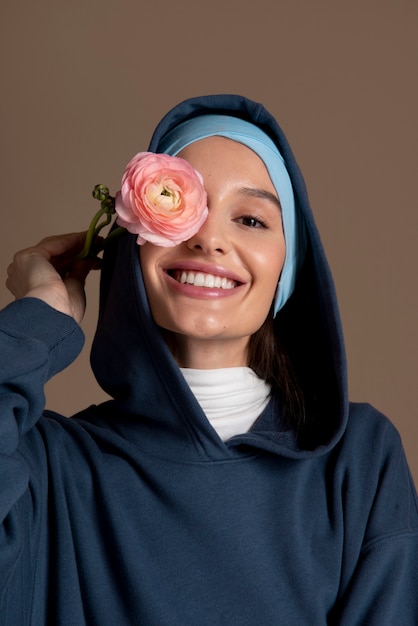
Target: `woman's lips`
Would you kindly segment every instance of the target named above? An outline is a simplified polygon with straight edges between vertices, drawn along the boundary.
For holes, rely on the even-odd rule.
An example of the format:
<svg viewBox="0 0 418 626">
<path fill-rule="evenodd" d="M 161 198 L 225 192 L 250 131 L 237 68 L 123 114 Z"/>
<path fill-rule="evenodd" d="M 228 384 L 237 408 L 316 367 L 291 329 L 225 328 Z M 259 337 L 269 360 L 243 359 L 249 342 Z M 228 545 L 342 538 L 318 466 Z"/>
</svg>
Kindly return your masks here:
<svg viewBox="0 0 418 626">
<path fill-rule="evenodd" d="M 165 268 L 165 273 L 169 280 L 171 285 L 177 290 L 187 295 L 199 297 L 217 297 L 231 295 L 236 289 L 246 284 L 234 274 L 221 267 L 202 264 L 185 262 L 170 268 Z"/>
</svg>

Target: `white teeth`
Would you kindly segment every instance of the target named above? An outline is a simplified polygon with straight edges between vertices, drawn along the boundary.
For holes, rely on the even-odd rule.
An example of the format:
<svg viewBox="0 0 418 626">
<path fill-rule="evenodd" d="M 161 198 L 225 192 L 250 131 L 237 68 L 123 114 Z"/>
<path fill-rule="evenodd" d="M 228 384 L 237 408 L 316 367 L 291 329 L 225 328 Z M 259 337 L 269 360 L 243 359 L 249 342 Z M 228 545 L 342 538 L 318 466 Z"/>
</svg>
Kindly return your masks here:
<svg viewBox="0 0 418 626">
<path fill-rule="evenodd" d="M 204 286 L 206 287 L 213 288 L 214 286 L 215 278 L 213 275 L 207 274 L 204 278 Z"/>
<path fill-rule="evenodd" d="M 225 277 L 216 276 L 211 274 L 206 274 L 202 272 L 182 271 L 181 273 L 177 273 L 177 279 L 181 284 L 187 283 L 199 287 L 230 289 L 235 288 L 235 282 Z"/>
<path fill-rule="evenodd" d="M 199 272 L 197 273 L 196 273 L 193 284 L 196 286 L 200 286 L 198 287 L 204 286 L 205 281 L 205 277 L 203 273 Z"/>
</svg>

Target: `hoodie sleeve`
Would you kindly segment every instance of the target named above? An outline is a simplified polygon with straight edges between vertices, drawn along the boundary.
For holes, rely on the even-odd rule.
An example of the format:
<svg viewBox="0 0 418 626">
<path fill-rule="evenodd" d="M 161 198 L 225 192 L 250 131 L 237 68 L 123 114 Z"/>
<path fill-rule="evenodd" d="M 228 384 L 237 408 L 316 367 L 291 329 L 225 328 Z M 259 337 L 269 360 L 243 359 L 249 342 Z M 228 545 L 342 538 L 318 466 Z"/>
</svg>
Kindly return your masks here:
<svg viewBox="0 0 418 626">
<path fill-rule="evenodd" d="M 331 623 L 340 626 L 391 626 L 398 624 L 405 626 L 416 626 L 418 622 L 418 601 L 417 597 L 418 581 L 417 561 L 418 557 L 418 542 L 417 535 L 406 531 L 391 537 L 383 537 L 378 541 L 364 549 L 355 574 L 346 595 L 337 619 Z"/>
<path fill-rule="evenodd" d="M 0 312 L 0 524 L 7 524 L 8 514 L 28 488 L 31 471 L 19 450 L 21 438 L 32 429 L 41 416 L 44 409 L 44 384 L 55 374 L 70 364 L 80 352 L 84 341 L 84 336 L 79 326 L 71 317 L 57 311 L 39 299 L 31 298 L 23 298 L 12 303 Z"/>
<path fill-rule="evenodd" d="M 406 626 L 416 626 L 418 622 L 418 509 L 417 496 L 399 434 L 390 422 L 384 418 L 383 428 L 372 431 L 372 437 L 360 444 L 364 453 L 357 453 L 357 461 L 355 481 L 346 481 L 347 501 L 349 508 L 346 519 L 346 556 L 346 562 L 352 560 L 342 577 L 342 591 L 333 619 L 328 623 L 343 626 L 392 626 L 397 623 Z M 356 497 L 350 497 L 349 493 L 358 492 Z"/>
</svg>

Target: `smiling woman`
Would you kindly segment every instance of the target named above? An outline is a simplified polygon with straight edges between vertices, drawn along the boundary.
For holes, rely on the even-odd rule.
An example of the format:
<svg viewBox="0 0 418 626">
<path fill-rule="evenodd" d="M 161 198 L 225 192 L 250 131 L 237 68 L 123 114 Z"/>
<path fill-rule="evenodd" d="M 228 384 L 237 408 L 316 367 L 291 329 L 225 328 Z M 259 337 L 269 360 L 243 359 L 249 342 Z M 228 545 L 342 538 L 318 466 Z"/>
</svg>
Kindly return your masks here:
<svg viewBox="0 0 418 626">
<path fill-rule="evenodd" d="M 144 281 L 153 316 L 158 325 L 174 334 L 169 344 L 177 356 L 181 353 L 181 366 L 207 369 L 248 365 L 249 338 L 261 327 L 271 308 L 285 258 L 285 246 L 278 197 L 264 164 L 254 152 L 242 144 L 220 137 L 210 137 L 193 143 L 180 152 L 180 156 L 192 164 L 203 176 L 208 196 L 209 215 L 203 225 L 194 236 L 175 248 L 165 249 L 147 244 L 141 247 L 140 254 Z M 202 350 L 202 339 L 206 342 Z"/>
<path fill-rule="evenodd" d="M 117 203 L 124 234 L 109 239 L 103 254 L 99 319 L 90 359 L 96 378 L 112 399 L 68 419 L 44 410 L 43 385 L 48 378 L 74 360 L 83 342 L 79 322 L 85 309 L 84 279 L 97 260 L 78 260 L 85 234 L 50 237 L 16 255 L 8 270 L 8 286 L 17 299 L 0 313 L 0 393 L 2 399 L 0 517 L 4 525 L 0 536 L 1 624 L 115 625 L 120 624 L 230 626 L 278 625 L 383 626 L 418 624 L 418 503 L 399 436 L 390 421 L 369 406 L 349 403 L 343 338 L 334 286 L 298 166 L 278 124 L 263 106 L 238 95 L 193 98 L 177 105 L 159 124 L 150 142 L 151 171 L 136 178 L 129 165 Z M 176 157 L 193 184 L 188 188 L 162 167 L 163 160 L 178 171 Z M 185 187 L 194 201 L 182 203 Z M 169 222 L 180 215 L 180 225 Z"/>
</svg>

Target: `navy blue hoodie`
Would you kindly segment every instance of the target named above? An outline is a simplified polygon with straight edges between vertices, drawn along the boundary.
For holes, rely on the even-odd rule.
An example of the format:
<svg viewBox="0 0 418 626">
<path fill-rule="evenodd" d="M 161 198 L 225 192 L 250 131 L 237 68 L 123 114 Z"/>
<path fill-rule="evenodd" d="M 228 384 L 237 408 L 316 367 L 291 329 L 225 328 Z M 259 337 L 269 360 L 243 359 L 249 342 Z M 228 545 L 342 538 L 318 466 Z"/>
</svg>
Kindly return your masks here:
<svg viewBox="0 0 418 626">
<path fill-rule="evenodd" d="M 99 320 L 91 357 L 94 374 L 112 400 L 91 407 L 69 419 L 44 410 L 44 382 L 75 359 L 83 343 L 83 334 L 73 319 L 32 298 L 17 300 L 0 313 L 0 626 L 123 626 L 254 626 L 263 625 L 413 626 L 418 624 L 418 525 L 417 500 L 400 439 L 392 423 L 370 406 L 348 403 L 343 339 L 333 283 L 309 205 L 302 176 L 280 127 L 262 106 L 237 95 L 194 98 L 175 107 L 158 125 L 149 148 L 158 153 L 161 137 L 180 121 L 207 112 L 239 116 L 261 127 L 278 146 L 286 162 L 298 204 L 306 222 L 309 241 L 308 252 L 293 295 L 274 321 L 284 341 L 307 397 L 307 427 L 299 436 L 280 420 L 280 404 L 274 396 L 251 430 L 223 442 L 210 424 L 185 381 L 152 319 L 142 279 L 135 236 L 126 233 L 108 245 L 103 262 Z"/>
</svg>

